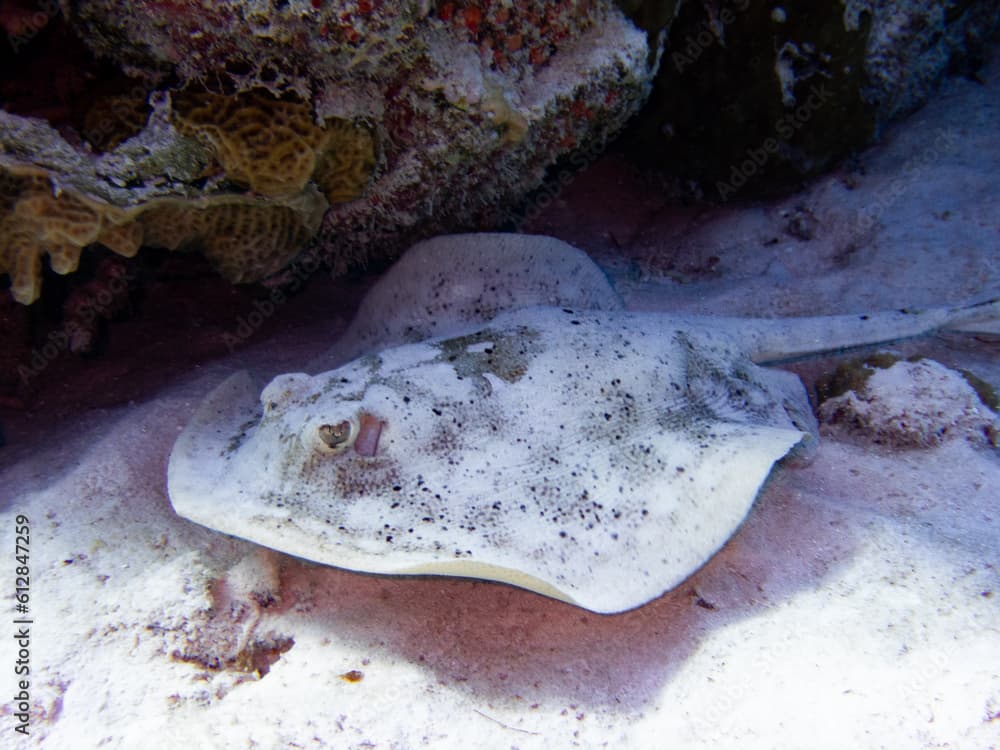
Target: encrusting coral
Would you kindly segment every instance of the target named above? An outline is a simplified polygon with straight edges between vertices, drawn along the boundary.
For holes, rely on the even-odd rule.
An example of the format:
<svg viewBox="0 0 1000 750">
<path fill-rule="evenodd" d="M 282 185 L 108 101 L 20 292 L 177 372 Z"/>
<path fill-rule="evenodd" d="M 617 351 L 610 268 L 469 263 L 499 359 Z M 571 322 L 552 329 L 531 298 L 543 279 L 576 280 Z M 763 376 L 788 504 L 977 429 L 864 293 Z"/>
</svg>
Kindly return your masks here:
<svg viewBox="0 0 1000 750">
<path fill-rule="evenodd" d="M 95 198 L 74 192 L 57 190 L 45 170 L 29 165 L 0 165 L 0 274 L 10 274 L 12 295 L 20 302 L 27 304 L 38 298 L 41 286 L 42 258 L 46 254 L 53 270 L 63 275 L 76 270 L 82 248 L 98 241 L 122 256 L 134 256 L 141 244 L 142 231 L 140 226 L 132 222 L 126 211 Z"/>
<path fill-rule="evenodd" d="M 230 179 L 264 195 L 283 195 L 301 192 L 310 179 L 314 179 L 331 202 L 343 202 L 360 197 L 375 168 L 375 142 L 369 129 L 332 117 L 322 126 L 316 124 L 311 107 L 306 102 L 281 100 L 259 89 L 231 96 L 202 92 L 184 92 L 173 97 L 173 122 L 181 134 L 194 137 L 204 143 Z"/>
<path fill-rule="evenodd" d="M 267 200 L 241 195 L 222 195 L 199 199 L 158 199 L 145 206 L 137 218 L 143 229 L 143 244 L 174 250 L 197 246 L 226 279 L 234 283 L 251 282 L 274 273 L 289 263 L 319 228 L 327 203 L 315 188 L 311 186 L 289 198 L 278 200 Z"/>
<path fill-rule="evenodd" d="M 362 195 L 375 167 L 375 142 L 369 129 L 332 117 L 322 126 L 316 125 L 308 104 L 279 100 L 265 92 L 254 91 L 235 97 L 189 92 L 174 95 L 166 120 L 176 125 L 177 137 L 190 136 L 207 147 L 206 164 L 216 163 L 216 179 L 224 189 L 229 182 L 253 192 L 203 191 L 201 195 L 176 194 L 183 185 L 149 194 L 149 198 L 127 205 L 134 191 L 108 189 L 92 174 L 77 174 L 65 185 L 61 171 L 0 157 L 0 274 L 11 275 L 11 293 L 18 301 L 28 305 L 40 295 L 44 256 L 52 270 L 63 275 L 76 270 L 84 247 L 98 242 L 122 256 L 133 257 L 143 244 L 173 250 L 199 248 L 226 279 L 234 283 L 258 281 L 286 266 L 318 231 L 328 203 L 350 201 Z M 93 138 L 111 132 L 101 146 L 129 140 L 118 128 L 100 128 L 91 116 Z"/>
<path fill-rule="evenodd" d="M 11 293 L 18 302 L 29 304 L 39 297 L 44 256 L 48 256 L 51 269 L 63 275 L 76 270 L 83 248 L 97 242 L 125 257 L 133 257 L 143 244 L 175 250 L 198 246 L 224 277 L 235 283 L 257 280 L 284 267 L 316 232 L 328 204 L 313 186 L 282 199 L 265 199 L 248 195 L 222 194 L 197 198 L 173 197 L 156 198 L 126 209 L 72 189 L 59 189 L 45 169 L 29 165 L 0 164 L 0 274 L 11 275 Z"/>
<path fill-rule="evenodd" d="M 653 70 L 646 37 L 608 0 L 531 3 L 372 3 L 347 0 L 261 4 L 230 0 L 214 3 L 119 3 L 89 0 L 56 19 L 104 64 L 119 65 L 122 81 L 94 92 L 75 120 L 56 123 L 31 117 L 43 113 L 36 103 L 0 111 L 0 171 L 17 163 L 42 170 L 30 191 L 20 182 L 3 188 L 4 232 L 13 239 L 5 247 L 0 273 L 10 273 L 15 297 L 26 304 L 38 297 L 44 255 L 57 273 L 74 269 L 82 247 L 99 241 L 121 254 L 134 254 L 140 244 L 202 250 L 228 280 L 253 283 L 278 272 L 311 242 L 334 271 L 391 257 L 418 237 L 515 221 L 515 206 L 546 177 L 546 169 L 578 148 L 577 166 L 598 157 L 605 142 L 636 112 L 648 92 Z M 72 231 L 59 229 L 53 215 L 78 216 Z"/>
</svg>

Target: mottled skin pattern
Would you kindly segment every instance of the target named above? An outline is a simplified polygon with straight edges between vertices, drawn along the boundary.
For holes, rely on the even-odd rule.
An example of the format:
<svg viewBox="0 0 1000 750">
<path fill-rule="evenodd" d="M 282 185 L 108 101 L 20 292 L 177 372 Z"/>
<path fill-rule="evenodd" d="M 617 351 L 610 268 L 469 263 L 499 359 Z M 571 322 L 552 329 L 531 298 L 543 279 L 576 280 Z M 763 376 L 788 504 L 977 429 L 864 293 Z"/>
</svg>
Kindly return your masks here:
<svg viewBox="0 0 1000 750">
<path fill-rule="evenodd" d="M 545 583 L 562 597 L 599 611 L 622 610 L 645 601 L 678 583 L 713 553 L 741 521 L 772 464 L 813 427 L 804 388 L 792 375 L 755 366 L 726 334 L 707 327 L 677 329 L 669 316 L 532 307 L 503 315 L 466 334 L 388 349 L 319 376 L 287 375 L 275 380 L 262 392 L 259 422 L 218 442 L 213 454 L 204 443 L 177 449 L 176 472 L 198 471 L 188 461 L 227 467 L 215 480 L 195 482 L 212 507 L 203 508 L 178 485 L 170 489 L 180 512 L 220 529 L 322 562 L 376 572 L 415 572 L 434 567 L 458 575 L 477 574 L 476 563 L 493 567 L 492 578 L 521 583 L 520 574 Z M 356 422 L 369 413 L 386 423 L 376 456 L 330 448 L 329 433 L 344 423 Z"/>
</svg>

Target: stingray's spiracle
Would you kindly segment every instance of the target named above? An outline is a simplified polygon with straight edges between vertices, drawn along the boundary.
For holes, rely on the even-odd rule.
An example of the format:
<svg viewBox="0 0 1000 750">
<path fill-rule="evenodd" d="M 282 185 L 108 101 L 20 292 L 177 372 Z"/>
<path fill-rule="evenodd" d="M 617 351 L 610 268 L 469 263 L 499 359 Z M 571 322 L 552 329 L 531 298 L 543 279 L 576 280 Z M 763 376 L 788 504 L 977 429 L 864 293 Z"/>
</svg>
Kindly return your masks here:
<svg viewBox="0 0 1000 750">
<path fill-rule="evenodd" d="M 357 453 L 362 456 L 374 456 L 376 453 L 380 436 L 385 423 L 373 415 L 366 413 L 362 413 L 360 417 L 360 425 L 358 433 L 354 443 L 354 448 Z"/>
</svg>

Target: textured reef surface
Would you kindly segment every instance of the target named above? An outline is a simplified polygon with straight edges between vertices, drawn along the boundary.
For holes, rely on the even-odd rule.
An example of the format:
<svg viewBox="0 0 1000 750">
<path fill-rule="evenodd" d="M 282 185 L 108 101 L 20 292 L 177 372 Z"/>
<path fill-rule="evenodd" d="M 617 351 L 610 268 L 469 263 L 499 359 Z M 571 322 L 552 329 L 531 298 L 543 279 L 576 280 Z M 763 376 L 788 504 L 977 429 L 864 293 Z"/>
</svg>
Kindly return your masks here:
<svg viewBox="0 0 1000 750">
<path fill-rule="evenodd" d="M 231 282 L 259 281 L 287 266 L 311 240 L 334 271 L 392 255 L 415 238 L 450 229 L 501 224 L 558 158 L 577 152 L 598 152 L 647 98 L 655 66 L 645 36 L 608 0 L 458 7 L 454 4 L 341 2 L 246 3 L 229 0 L 216 3 L 76 3 L 50 24 L 71 30 L 99 59 L 116 65 L 97 91 L 81 91 L 71 105 L 41 118 L 44 106 L 10 82 L 7 107 L 0 114 L 0 274 L 10 274 L 14 298 L 26 304 L 39 298 L 44 257 L 57 274 L 74 271 L 82 248 L 97 242 L 122 256 L 134 255 L 140 246 L 200 249 Z M 30 23 L 20 41 L 30 50 Z M 11 63 L 30 64 L 30 59 L 14 56 Z"/>
<path fill-rule="evenodd" d="M 59 3 L 10 0 L 0 16 L 7 43 L 0 46 L 0 276 L 10 276 L 13 298 L 26 305 L 40 298 L 44 275 L 73 273 L 88 246 L 130 259 L 141 247 L 200 251 L 228 282 L 288 283 L 304 250 L 337 273 L 391 259 L 413 241 L 439 233 L 512 227 L 533 209 L 533 191 L 565 167 L 578 168 L 596 161 L 632 117 L 627 146 L 634 161 L 670 175 L 671 192 L 721 202 L 785 188 L 830 168 L 879 136 L 889 122 L 922 106 L 948 71 L 975 75 L 1000 12 L 991 0 L 944 5 L 926 0 L 764 4 L 741 1 L 681 3 L 636 0 L 399 2 L 348 0 L 123 2 L 104 0 Z"/>
</svg>

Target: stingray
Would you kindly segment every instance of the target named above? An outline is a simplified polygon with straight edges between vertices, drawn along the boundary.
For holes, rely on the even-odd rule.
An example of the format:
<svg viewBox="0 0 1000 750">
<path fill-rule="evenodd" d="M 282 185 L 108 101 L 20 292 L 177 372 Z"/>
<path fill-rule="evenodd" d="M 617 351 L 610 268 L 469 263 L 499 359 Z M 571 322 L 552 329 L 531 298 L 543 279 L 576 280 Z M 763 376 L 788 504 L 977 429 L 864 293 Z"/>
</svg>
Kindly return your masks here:
<svg viewBox="0 0 1000 750">
<path fill-rule="evenodd" d="M 439 238 L 415 246 L 369 294 L 343 340 L 318 360 L 337 366 L 317 374 L 293 373 L 277 376 L 261 391 L 245 371 L 229 377 L 206 398 L 176 442 L 168 468 L 168 494 L 177 513 L 205 526 L 316 562 L 367 573 L 458 576 L 506 582 L 601 613 L 620 612 L 644 604 L 681 583 L 708 560 L 739 528 L 776 461 L 816 439 L 817 428 L 806 390 L 795 374 L 763 365 L 820 351 L 915 336 L 938 329 L 997 331 L 1000 301 L 968 307 L 811 318 L 750 319 L 626 311 L 598 267 L 578 250 L 551 238 L 511 235 L 470 235 Z"/>
</svg>

